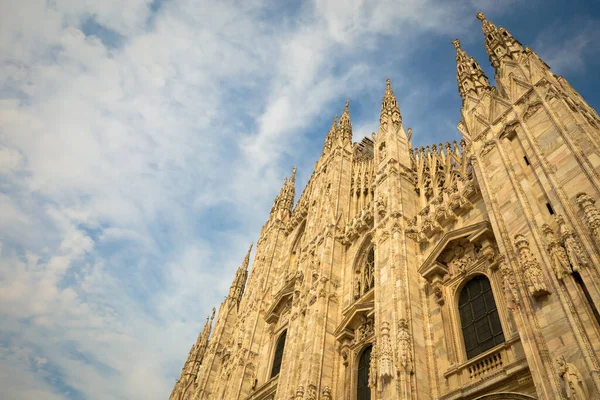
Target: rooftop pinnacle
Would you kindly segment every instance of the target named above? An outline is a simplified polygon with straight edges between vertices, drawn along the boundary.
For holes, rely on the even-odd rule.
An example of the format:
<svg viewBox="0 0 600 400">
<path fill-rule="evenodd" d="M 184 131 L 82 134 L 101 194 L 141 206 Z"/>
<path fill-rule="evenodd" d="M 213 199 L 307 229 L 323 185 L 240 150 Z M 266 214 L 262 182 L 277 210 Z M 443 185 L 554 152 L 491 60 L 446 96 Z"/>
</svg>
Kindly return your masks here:
<svg viewBox="0 0 600 400">
<path fill-rule="evenodd" d="M 398 126 L 402 123 L 402 119 L 399 107 L 398 106 L 396 97 L 391 87 L 390 78 L 386 78 L 386 87 L 384 95 L 382 102 L 382 108 L 380 116 L 380 125 L 387 121 L 392 123 L 393 125 Z"/>
<path fill-rule="evenodd" d="M 339 121 L 339 130 L 341 134 L 342 138 L 342 142 L 347 143 L 351 143 L 352 137 L 352 126 L 350 118 L 349 107 L 349 102 L 350 101 L 346 100 L 344 109 Z"/>
<path fill-rule="evenodd" d="M 253 245 L 253 243 L 252 242 L 248 250 L 244 260 L 241 268 L 247 269 L 249 265 L 250 256 Z"/>
<path fill-rule="evenodd" d="M 502 60 L 507 59 L 517 59 L 517 54 L 523 51 L 522 45 L 503 27 L 497 28 L 492 22 L 488 20 L 482 12 L 478 12 L 476 16 L 482 23 L 482 30 L 485 37 L 485 49 L 489 56 L 490 62 L 497 70 Z"/>
<path fill-rule="evenodd" d="M 490 88 L 489 81 L 483 72 L 478 62 L 473 57 L 469 57 L 467 53 L 461 48 L 460 39 L 455 39 L 452 43 L 456 50 L 457 75 L 458 89 L 463 101 L 463 106 L 466 99 L 469 94 L 477 96 Z"/>
</svg>

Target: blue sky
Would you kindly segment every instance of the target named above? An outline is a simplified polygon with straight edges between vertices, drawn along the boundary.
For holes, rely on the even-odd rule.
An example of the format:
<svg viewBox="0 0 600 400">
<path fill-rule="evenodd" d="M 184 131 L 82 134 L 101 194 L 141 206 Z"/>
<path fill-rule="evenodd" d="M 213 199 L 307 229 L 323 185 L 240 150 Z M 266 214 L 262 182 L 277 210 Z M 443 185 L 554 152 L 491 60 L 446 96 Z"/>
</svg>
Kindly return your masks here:
<svg viewBox="0 0 600 400">
<path fill-rule="evenodd" d="M 0 1 L 0 304 L 0 386 L 3 399 L 167 399 L 189 349 L 211 308 L 221 302 L 250 242 L 255 242 L 285 175 L 298 165 L 298 193 L 309 178 L 334 115 L 342 112 L 345 99 L 349 99 L 355 142 L 376 129 L 386 77 L 390 77 L 407 127 L 413 127 L 413 145 L 418 146 L 458 139 L 460 101 L 455 80 L 455 53 L 450 41 L 459 36 L 464 49 L 481 63 L 489 78 L 493 79 L 475 12 L 480 10 L 540 55 L 557 74 L 564 75 L 593 107 L 600 108 L 600 19 L 600 8 L 595 1 L 435 1 L 431 0 L 286 2 L 255 0 L 236 3 L 183 0 L 53 0 Z"/>
</svg>

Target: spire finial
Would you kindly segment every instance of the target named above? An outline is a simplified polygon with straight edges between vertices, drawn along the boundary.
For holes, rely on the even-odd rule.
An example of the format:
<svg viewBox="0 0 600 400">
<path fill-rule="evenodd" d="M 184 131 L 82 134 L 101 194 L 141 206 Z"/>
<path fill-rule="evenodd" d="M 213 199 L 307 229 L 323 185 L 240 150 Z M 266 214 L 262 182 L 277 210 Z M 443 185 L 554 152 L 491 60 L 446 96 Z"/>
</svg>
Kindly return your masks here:
<svg viewBox="0 0 600 400">
<path fill-rule="evenodd" d="M 452 43 L 456 50 L 457 77 L 458 89 L 464 104 L 469 94 L 476 96 L 480 95 L 482 92 L 490 89 L 489 81 L 483 72 L 478 62 L 473 57 L 469 57 L 467 53 L 460 47 L 460 39 L 455 39 Z"/>
<path fill-rule="evenodd" d="M 402 120 L 396 97 L 391 87 L 391 81 L 389 77 L 386 80 L 386 87 L 382 102 L 382 108 L 380 118 L 380 124 L 384 123 L 384 119 L 392 119 L 389 122 L 395 126 L 399 126 L 401 124 Z"/>
<path fill-rule="evenodd" d="M 295 182 L 295 176 L 297 168 L 298 167 L 294 166 L 288 183 L 290 184 L 294 184 Z"/>
<path fill-rule="evenodd" d="M 498 28 L 489 20 L 485 16 L 482 12 L 478 12 L 476 16 L 482 23 L 482 29 L 485 39 L 485 49 L 489 56 L 492 65 L 497 71 L 500 66 L 502 60 L 507 59 L 518 60 L 517 54 L 523 51 L 522 45 L 503 27 Z"/>
</svg>

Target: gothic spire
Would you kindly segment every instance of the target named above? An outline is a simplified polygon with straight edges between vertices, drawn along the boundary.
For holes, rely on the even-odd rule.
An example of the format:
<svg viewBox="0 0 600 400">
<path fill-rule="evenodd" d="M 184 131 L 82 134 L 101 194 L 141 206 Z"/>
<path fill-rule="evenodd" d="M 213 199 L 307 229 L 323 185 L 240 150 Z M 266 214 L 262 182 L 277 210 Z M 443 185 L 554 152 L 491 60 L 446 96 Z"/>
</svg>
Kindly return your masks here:
<svg viewBox="0 0 600 400">
<path fill-rule="evenodd" d="M 242 265 L 240 268 L 243 268 L 246 272 L 249 266 L 250 256 L 253 245 L 253 243 L 252 242 L 248 250 Z"/>
<path fill-rule="evenodd" d="M 380 124 L 388 123 L 393 125 L 397 127 L 401 125 L 402 121 L 402 118 L 396 97 L 391 87 L 390 78 L 387 78 L 386 83 L 386 87 L 384 95 L 382 102 L 382 108 L 380 116 Z"/>
<path fill-rule="evenodd" d="M 466 99 L 469 94 L 475 95 L 479 95 L 483 92 L 490 89 L 489 81 L 483 72 L 478 62 L 473 57 L 469 57 L 467 53 L 461 48 L 459 39 L 455 39 L 452 43 L 456 49 L 456 56 L 458 89 L 464 104 Z"/>
<path fill-rule="evenodd" d="M 339 133 L 341 136 L 343 143 L 351 143 L 352 139 L 352 126 L 350 118 L 349 107 L 349 102 L 350 101 L 346 100 L 345 107 L 339 121 Z"/>
<path fill-rule="evenodd" d="M 336 134 L 338 127 L 337 118 L 338 120 L 338 115 L 335 115 L 333 122 L 328 133 L 327 134 L 323 150 L 323 154 L 324 154 L 330 151 L 333 145 L 333 143 L 337 134 Z"/>
<path fill-rule="evenodd" d="M 295 194 L 295 179 L 296 167 L 294 167 L 291 175 L 289 179 L 286 177 L 280 190 L 280 194 L 276 196 L 271 211 L 271 216 L 277 215 L 279 219 L 283 219 L 286 215 L 290 215 L 293 207 Z"/>
<path fill-rule="evenodd" d="M 248 270 L 250 255 L 252 248 L 253 244 L 251 244 L 246 255 L 244 260 L 242 264 L 238 269 L 236 273 L 235 277 L 232 283 L 229 294 L 229 298 L 233 299 L 238 306 L 241 301 L 245 286 L 248 274 Z"/>
<path fill-rule="evenodd" d="M 476 16 L 482 23 L 482 30 L 485 37 L 485 49 L 489 56 L 490 61 L 492 65 L 496 70 L 499 68 L 501 61 L 508 59 L 516 60 L 517 54 L 523 51 L 522 45 L 503 27 L 497 28 L 491 21 L 487 20 L 485 16 L 482 12 L 478 12 Z"/>
</svg>

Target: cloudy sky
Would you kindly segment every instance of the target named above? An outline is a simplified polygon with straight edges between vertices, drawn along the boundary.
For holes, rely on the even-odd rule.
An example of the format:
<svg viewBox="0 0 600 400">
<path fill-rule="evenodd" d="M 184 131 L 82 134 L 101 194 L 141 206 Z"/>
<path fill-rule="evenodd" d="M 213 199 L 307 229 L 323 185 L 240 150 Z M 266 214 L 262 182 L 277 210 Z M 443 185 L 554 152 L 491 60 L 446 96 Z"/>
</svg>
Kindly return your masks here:
<svg viewBox="0 0 600 400">
<path fill-rule="evenodd" d="M 288 1 L 248 0 L 237 3 L 195 0 L 0 0 L 0 398 L 5 399 L 167 399 L 188 351 L 211 308 L 221 302 L 250 242 L 256 241 L 284 177 L 297 164 L 299 187 L 307 182 L 334 115 L 342 112 L 345 99 L 349 99 L 356 142 L 376 128 L 386 77 L 391 77 L 406 127 L 413 127 L 413 143 L 418 146 L 456 139 L 460 105 L 455 79 L 454 47 L 449 42 L 456 36 L 492 77 L 475 11 L 482 9 L 489 18 L 538 52 L 556 73 L 564 75 L 594 108 L 600 109 L 600 11 L 595 1 L 514 0 L 454 1 L 415 0 L 393 1 Z"/>
</svg>

